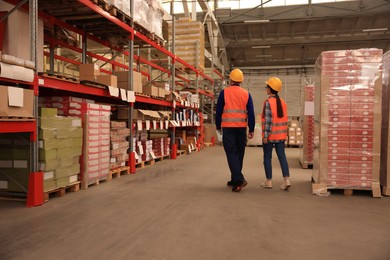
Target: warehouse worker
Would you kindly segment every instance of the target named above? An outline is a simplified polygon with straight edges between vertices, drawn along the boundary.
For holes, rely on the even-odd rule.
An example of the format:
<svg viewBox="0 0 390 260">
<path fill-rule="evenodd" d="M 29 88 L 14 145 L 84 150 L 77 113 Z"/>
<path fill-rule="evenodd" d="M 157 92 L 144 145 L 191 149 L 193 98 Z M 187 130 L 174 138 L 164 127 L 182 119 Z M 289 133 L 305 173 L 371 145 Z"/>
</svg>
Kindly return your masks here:
<svg viewBox="0 0 390 260">
<path fill-rule="evenodd" d="M 231 179 L 227 184 L 232 187 L 232 192 L 238 192 L 248 184 L 242 173 L 242 169 L 247 138 L 247 128 L 249 125 L 249 131 L 248 138 L 252 139 L 255 125 L 255 118 L 252 98 L 249 92 L 240 87 L 240 84 L 244 81 L 244 76 L 242 71 L 238 69 L 233 69 L 230 74 L 230 86 L 222 90 L 218 98 L 216 110 L 216 128 L 222 135 L 223 144 L 231 174 Z"/>
<path fill-rule="evenodd" d="M 276 77 L 271 77 L 264 83 L 268 84 L 265 88 L 269 97 L 264 103 L 262 115 L 262 125 L 263 159 L 265 174 L 267 179 L 261 186 L 265 188 L 272 188 L 272 151 L 274 147 L 280 164 L 284 180 L 280 188 L 287 191 L 291 186 L 289 178 L 289 169 L 285 153 L 285 143 L 287 136 L 287 125 L 288 121 L 287 110 L 287 106 L 284 100 L 278 96 L 278 92 L 280 92 L 282 88 L 282 81 Z"/>
</svg>

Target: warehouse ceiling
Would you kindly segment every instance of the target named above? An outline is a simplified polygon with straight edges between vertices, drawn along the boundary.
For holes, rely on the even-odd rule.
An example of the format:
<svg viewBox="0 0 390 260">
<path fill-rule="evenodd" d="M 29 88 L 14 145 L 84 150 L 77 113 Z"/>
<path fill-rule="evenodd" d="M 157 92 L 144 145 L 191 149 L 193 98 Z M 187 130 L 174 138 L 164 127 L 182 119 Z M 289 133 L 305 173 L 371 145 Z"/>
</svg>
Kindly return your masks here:
<svg viewBox="0 0 390 260">
<path fill-rule="evenodd" d="M 380 0 L 363 0 L 357 1 L 338 2 L 325 4 L 313 4 L 273 7 L 260 7 L 251 9 L 231 10 L 219 10 L 215 12 L 226 50 L 227 58 L 230 68 L 237 67 L 254 72 L 261 69 L 312 67 L 321 51 L 366 48 L 380 48 L 385 52 L 390 51 L 390 1 Z M 271 1 L 261 1 L 265 3 Z"/>
</svg>

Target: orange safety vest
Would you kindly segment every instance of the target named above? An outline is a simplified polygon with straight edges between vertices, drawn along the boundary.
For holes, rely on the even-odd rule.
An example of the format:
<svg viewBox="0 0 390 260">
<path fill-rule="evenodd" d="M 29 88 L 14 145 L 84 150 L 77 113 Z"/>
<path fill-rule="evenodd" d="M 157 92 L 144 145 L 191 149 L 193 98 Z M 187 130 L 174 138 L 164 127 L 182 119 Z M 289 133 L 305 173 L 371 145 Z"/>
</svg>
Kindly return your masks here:
<svg viewBox="0 0 390 260">
<path fill-rule="evenodd" d="M 225 104 L 222 116 L 221 127 L 247 127 L 247 109 L 246 109 L 249 98 L 249 93 L 245 90 L 238 86 L 231 86 L 224 89 L 224 100 Z"/>
<path fill-rule="evenodd" d="M 287 106 L 284 100 L 280 97 L 284 116 L 281 118 L 278 117 L 277 112 L 277 102 L 276 98 L 269 98 L 268 101 L 269 102 L 272 114 L 272 118 L 271 129 L 270 135 L 268 136 L 268 140 L 273 141 L 287 140 L 287 125 L 288 121 L 287 110 Z M 262 119 L 262 136 L 264 139 L 265 125 L 265 117 L 264 110 L 263 108 Z M 264 106 L 265 108 L 265 104 L 264 102 Z"/>
</svg>

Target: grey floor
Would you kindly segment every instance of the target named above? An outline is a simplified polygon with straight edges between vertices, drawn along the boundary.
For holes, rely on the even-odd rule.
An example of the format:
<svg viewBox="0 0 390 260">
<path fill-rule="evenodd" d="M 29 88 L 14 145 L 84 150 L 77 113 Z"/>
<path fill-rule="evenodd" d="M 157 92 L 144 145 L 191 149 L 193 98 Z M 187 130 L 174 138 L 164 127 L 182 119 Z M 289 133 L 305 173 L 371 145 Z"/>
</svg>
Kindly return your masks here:
<svg viewBox="0 0 390 260">
<path fill-rule="evenodd" d="M 262 150 L 258 147 L 247 147 L 244 170 L 248 185 L 241 193 L 234 193 L 224 185 L 230 176 L 222 146 L 217 146 L 173 160 L 166 160 L 137 171 L 135 175 L 128 175 L 76 193 L 68 193 L 62 198 L 52 198 L 43 206 L 27 209 L 22 202 L 0 201 L 0 259 L 162 259 L 172 260 L 181 259 L 342 259 L 390 260 L 390 197 L 372 198 L 370 192 L 360 192 L 351 196 L 344 196 L 342 192 L 334 192 L 328 197 L 322 197 L 311 194 L 311 170 L 301 168 L 298 160 L 299 148 L 287 148 L 293 187 L 288 192 L 278 189 L 282 179 L 276 158 L 274 158 L 274 188 L 270 190 L 260 188 L 260 183 L 265 180 L 262 165 Z"/>
</svg>

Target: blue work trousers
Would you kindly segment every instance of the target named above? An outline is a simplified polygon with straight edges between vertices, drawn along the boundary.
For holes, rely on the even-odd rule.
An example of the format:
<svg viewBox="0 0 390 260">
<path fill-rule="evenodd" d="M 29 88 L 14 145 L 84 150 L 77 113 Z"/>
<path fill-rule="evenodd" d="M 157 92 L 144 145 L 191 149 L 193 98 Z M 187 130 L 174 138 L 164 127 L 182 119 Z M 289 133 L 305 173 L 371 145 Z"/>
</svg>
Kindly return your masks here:
<svg viewBox="0 0 390 260">
<path fill-rule="evenodd" d="M 242 173 L 243 162 L 244 158 L 247 137 L 246 132 L 247 128 L 235 128 L 229 127 L 231 128 L 223 128 L 223 144 L 231 174 L 231 180 L 233 185 L 240 185 L 245 179 Z"/>
<path fill-rule="evenodd" d="M 285 153 L 285 143 L 286 142 L 282 141 L 280 142 L 263 144 L 263 158 L 264 168 L 267 180 L 268 179 L 272 179 L 272 151 L 274 147 L 281 167 L 283 177 L 290 177 L 289 170 L 287 159 Z"/>
</svg>

